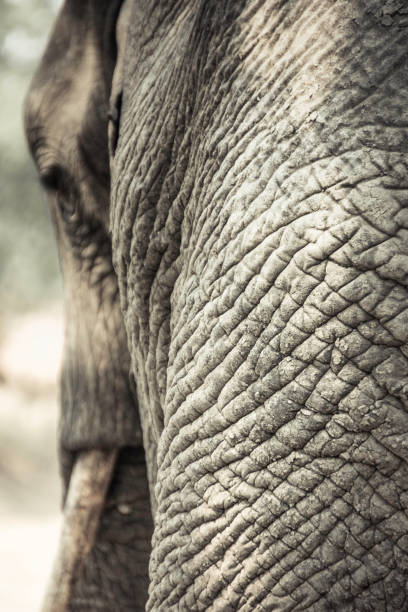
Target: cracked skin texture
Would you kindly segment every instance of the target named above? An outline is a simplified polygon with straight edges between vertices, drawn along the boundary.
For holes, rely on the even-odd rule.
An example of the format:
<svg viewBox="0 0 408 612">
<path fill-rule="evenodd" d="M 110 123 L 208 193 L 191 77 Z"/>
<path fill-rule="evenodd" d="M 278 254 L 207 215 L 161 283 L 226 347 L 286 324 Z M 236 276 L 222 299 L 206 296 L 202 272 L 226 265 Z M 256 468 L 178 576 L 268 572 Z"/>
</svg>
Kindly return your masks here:
<svg viewBox="0 0 408 612">
<path fill-rule="evenodd" d="M 52 192 L 67 290 L 68 335 L 61 437 L 62 450 L 71 458 L 80 448 L 123 447 L 94 549 L 74 590 L 70 611 L 144 609 L 148 558 L 150 553 L 149 611 L 398 611 L 408 609 L 408 41 L 408 9 L 398 0 L 134 0 L 125 55 L 120 130 L 112 167 L 110 218 L 108 222 L 107 148 L 105 119 L 114 53 L 105 57 L 100 37 L 110 2 L 67 0 L 29 105 L 33 127 L 41 116 L 58 159 L 76 187 L 74 226 L 60 187 Z M 136 383 L 144 450 L 132 390 L 126 377 L 129 367 Z M 66 124 L 59 120 L 80 91 L 82 104 Z M 155 530 L 150 551 L 150 512 L 145 471 L 145 456 Z M 77 346 L 74 339 L 96 337 L 99 341 Z M 67 76 L 61 94 L 55 74 Z M 95 354 L 84 365 L 90 346 Z M 73 47 L 66 54 L 65 35 Z"/>
<path fill-rule="evenodd" d="M 111 217 L 114 259 L 137 386 L 143 428 L 158 440 L 157 469 L 153 482 L 156 508 L 147 610 L 306 610 L 311 611 L 408 610 L 408 343 L 408 77 L 407 10 L 403 2 L 349 1 L 157 2 L 148 10 L 136 2 L 130 28 L 119 141 L 114 162 Z"/>
</svg>

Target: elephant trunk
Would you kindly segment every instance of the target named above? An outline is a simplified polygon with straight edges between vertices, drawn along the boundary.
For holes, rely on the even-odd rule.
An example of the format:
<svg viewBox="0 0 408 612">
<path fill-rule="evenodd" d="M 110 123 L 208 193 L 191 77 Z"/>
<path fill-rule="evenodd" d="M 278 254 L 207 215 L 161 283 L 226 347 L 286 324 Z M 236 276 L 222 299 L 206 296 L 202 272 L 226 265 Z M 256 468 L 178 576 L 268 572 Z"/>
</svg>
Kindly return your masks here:
<svg viewBox="0 0 408 612">
<path fill-rule="evenodd" d="M 94 450 L 83 451 L 78 454 L 72 474 L 64 508 L 64 516 L 61 531 L 59 545 L 52 573 L 41 612 L 63 612 L 68 609 L 72 587 L 82 568 L 84 563 L 92 548 L 104 505 L 106 495 L 112 476 L 117 456 L 117 450 Z"/>
<path fill-rule="evenodd" d="M 133 20 L 128 37 L 137 42 L 138 53 L 130 54 L 121 113 L 121 133 L 115 156 L 111 210 L 113 254 L 124 307 L 130 348 L 135 362 L 140 403 L 158 416 L 157 497 L 147 610 L 309 610 L 407 610 L 408 576 L 408 170 L 408 65 L 406 17 L 395 5 L 387 16 L 379 0 L 343 2 L 242 2 L 204 2 L 199 19 L 187 11 L 165 35 L 156 25 L 153 10 L 149 29 Z M 167 49 L 177 49 L 169 59 Z"/>
</svg>

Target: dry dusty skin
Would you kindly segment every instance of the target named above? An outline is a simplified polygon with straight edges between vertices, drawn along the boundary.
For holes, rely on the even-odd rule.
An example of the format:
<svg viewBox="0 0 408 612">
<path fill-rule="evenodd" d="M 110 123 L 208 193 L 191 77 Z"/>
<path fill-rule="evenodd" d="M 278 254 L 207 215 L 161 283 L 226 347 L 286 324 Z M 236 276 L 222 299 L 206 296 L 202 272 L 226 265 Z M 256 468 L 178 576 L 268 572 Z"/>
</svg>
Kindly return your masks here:
<svg viewBox="0 0 408 612">
<path fill-rule="evenodd" d="M 35 612 L 39 607 L 55 551 L 59 527 L 59 485 L 56 458 L 56 436 L 57 398 L 56 377 L 59 365 L 61 349 L 61 314 L 59 306 L 13 320 L 2 327 L 0 339 L 0 574 L 0 595 L 1 609 L 10 612 Z"/>
</svg>

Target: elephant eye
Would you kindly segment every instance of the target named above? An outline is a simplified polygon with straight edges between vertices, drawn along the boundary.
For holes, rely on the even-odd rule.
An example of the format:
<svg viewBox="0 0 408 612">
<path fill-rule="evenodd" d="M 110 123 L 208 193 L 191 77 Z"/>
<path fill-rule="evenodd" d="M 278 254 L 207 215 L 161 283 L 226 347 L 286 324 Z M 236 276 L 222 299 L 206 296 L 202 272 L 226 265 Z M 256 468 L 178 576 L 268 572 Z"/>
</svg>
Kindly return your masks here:
<svg viewBox="0 0 408 612">
<path fill-rule="evenodd" d="M 44 169 L 39 172 L 40 177 L 40 181 L 43 187 L 48 191 L 56 191 L 61 188 L 62 180 L 62 172 L 61 168 L 57 165 L 54 164 Z"/>
</svg>

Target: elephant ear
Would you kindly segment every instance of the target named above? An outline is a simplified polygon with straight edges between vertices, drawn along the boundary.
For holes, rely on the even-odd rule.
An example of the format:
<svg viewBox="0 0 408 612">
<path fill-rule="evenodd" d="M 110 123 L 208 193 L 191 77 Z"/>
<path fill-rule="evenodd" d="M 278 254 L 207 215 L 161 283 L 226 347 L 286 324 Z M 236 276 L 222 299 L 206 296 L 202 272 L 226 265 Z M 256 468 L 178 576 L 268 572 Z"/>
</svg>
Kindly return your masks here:
<svg viewBox="0 0 408 612">
<path fill-rule="evenodd" d="M 116 26 L 116 36 L 117 54 L 116 63 L 113 75 L 109 106 L 108 141 L 111 171 L 112 173 L 112 165 L 119 135 L 119 127 L 122 99 L 124 67 L 124 59 L 132 7 L 132 0 L 125 0 L 121 7 Z"/>
</svg>

